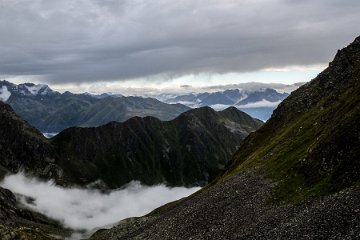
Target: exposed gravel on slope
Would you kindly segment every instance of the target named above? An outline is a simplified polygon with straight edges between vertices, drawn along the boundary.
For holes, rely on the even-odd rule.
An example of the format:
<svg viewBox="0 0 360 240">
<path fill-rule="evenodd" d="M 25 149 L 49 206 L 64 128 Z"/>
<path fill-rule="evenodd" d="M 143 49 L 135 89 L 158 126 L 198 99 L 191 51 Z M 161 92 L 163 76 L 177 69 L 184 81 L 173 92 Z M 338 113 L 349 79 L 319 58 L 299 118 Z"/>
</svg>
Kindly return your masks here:
<svg viewBox="0 0 360 240">
<path fill-rule="evenodd" d="M 56 222 L 38 213 L 29 210 L 20 206 L 17 202 L 16 196 L 10 191 L 1 187 L 0 188 L 0 239 L 3 240 L 30 240 L 34 239 L 39 240 L 45 240 L 56 239 L 48 234 L 59 236 L 70 236 L 72 232 L 68 229 L 64 229 Z"/>
<path fill-rule="evenodd" d="M 91 239 L 197 239 L 360 239 L 360 187 L 358 186 L 344 190 L 331 196 L 311 199 L 296 205 L 274 205 L 269 202 L 270 193 L 274 184 L 260 174 L 242 174 L 233 177 L 222 184 L 218 184 L 188 198 L 180 204 L 142 218 L 135 218 L 122 221 L 118 226 L 106 231 L 102 230 L 93 235 Z"/>
</svg>

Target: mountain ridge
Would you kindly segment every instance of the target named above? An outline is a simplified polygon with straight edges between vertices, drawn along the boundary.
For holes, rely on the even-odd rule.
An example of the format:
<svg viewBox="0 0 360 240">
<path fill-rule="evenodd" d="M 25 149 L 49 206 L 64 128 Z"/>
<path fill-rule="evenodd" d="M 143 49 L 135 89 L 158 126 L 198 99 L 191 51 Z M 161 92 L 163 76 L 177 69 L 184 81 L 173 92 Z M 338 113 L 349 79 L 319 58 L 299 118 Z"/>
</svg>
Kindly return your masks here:
<svg viewBox="0 0 360 240">
<path fill-rule="evenodd" d="M 3 176 L 7 172 L 16 172 L 24 170 L 42 178 L 52 178 L 58 183 L 64 185 L 78 184 L 82 186 L 102 180 L 102 184 L 96 186 L 102 188 L 117 188 L 133 180 L 137 180 L 150 185 L 166 182 L 170 185 L 178 186 L 185 185 L 202 185 L 214 178 L 235 150 L 238 143 L 250 133 L 262 125 L 261 120 L 256 120 L 234 108 L 221 112 L 217 112 L 208 107 L 191 110 L 170 121 L 162 121 L 153 117 L 133 117 L 122 123 L 112 122 L 99 127 L 83 128 L 74 127 L 64 130 L 57 136 L 51 139 L 46 139 L 39 131 L 17 116 L 9 105 L 0 102 L 0 112 L 2 116 L 0 120 L 1 130 L 0 147 L 7 151 L 0 151 L 0 163 L 5 168 L 1 170 Z M 212 153 L 218 148 L 218 154 Z"/>
<path fill-rule="evenodd" d="M 173 120 L 163 122 L 153 117 L 134 117 L 122 123 L 112 122 L 97 128 L 68 128 L 50 140 L 54 145 L 59 146 L 60 165 L 67 169 L 73 175 L 84 179 L 84 183 L 90 183 L 100 179 L 113 188 L 124 184 L 132 180 L 139 180 L 146 184 L 152 185 L 157 183 L 166 182 L 170 185 L 181 186 L 202 185 L 215 177 L 219 171 L 226 163 L 240 141 L 251 132 L 262 125 L 261 120 L 256 120 L 234 108 L 224 112 L 217 112 L 207 107 L 187 111 Z M 75 170 L 82 168 L 81 172 Z M 144 176 L 144 172 L 149 173 Z M 217 153 L 213 154 L 216 149 Z"/>
<path fill-rule="evenodd" d="M 272 112 L 280 102 L 286 98 L 289 94 L 285 92 L 281 93 L 272 88 L 266 87 L 262 88 L 249 90 L 236 88 L 231 88 L 226 90 L 213 92 L 193 93 L 175 96 L 163 96 L 159 99 L 167 103 L 180 103 L 193 108 L 200 107 L 209 106 L 217 110 L 221 110 L 231 106 L 234 106 L 255 118 L 265 121 L 271 116 Z"/>
<path fill-rule="evenodd" d="M 112 121 L 117 121 L 122 122 L 134 116 L 152 116 L 160 118 L 162 120 L 170 120 L 176 117 L 181 113 L 191 109 L 181 104 L 167 104 L 152 98 L 132 97 L 117 96 L 110 95 L 103 97 L 95 96 L 87 94 L 75 94 L 68 92 L 60 93 L 52 90 L 46 85 L 40 84 L 36 85 L 31 83 L 21 84 L 17 85 L 6 81 L 0 81 L 0 99 L 12 106 L 15 112 L 32 125 L 44 133 L 50 133 L 59 132 L 66 128 L 76 126 L 89 127 L 102 125 Z"/>
</svg>

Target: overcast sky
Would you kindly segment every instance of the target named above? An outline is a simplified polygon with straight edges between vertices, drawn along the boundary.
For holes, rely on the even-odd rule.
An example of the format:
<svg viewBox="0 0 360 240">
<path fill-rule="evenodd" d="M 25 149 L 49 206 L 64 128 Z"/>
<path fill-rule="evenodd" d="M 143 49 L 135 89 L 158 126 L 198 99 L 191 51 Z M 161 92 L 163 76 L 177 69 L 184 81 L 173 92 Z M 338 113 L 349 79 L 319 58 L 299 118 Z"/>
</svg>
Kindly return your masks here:
<svg viewBox="0 0 360 240">
<path fill-rule="evenodd" d="M 249 81 L 276 82 L 287 82 L 306 81 L 313 77 L 330 62 L 338 48 L 346 47 L 360 32 L 360 0 L 150 0 L 0 0 L 0 79 L 9 79 L 18 82 L 31 81 L 48 83 L 59 88 L 80 88 L 105 86 L 140 87 L 167 87 L 184 85 L 231 84 Z"/>
</svg>

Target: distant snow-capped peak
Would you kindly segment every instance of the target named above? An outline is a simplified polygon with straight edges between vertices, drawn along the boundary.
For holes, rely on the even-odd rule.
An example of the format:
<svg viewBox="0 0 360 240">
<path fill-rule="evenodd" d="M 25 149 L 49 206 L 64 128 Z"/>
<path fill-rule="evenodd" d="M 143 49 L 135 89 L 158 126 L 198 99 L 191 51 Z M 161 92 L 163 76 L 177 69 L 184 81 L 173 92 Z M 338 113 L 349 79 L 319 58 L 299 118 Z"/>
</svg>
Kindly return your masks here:
<svg viewBox="0 0 360 240">
<path fill-rule="evenodd" d="M 39 95 L 37 94 L 46 95 L 49 91 L 53 91 L 47 86 L 49 85 L 41 84 L 36 84 L 38 85 L 32 84 L 24 84 L 24 87 L 27 88 L 28 91 L 33 95 Z"/>
<path fill-rule="evenodd" d="M 190 107 L 215 106 L 243 106 L 249 104 L 255 104 L 254 107 L 263 104 L 265 106 L 277 104 L 289 95 L 286 93 L 281 93 L 271 88 L 260 88 L 258 89 L 252 89 L 248 90 L 238 89 L 228 89 L 224 91 L 213 92 L 193 93 L 188 94 L 184 95 L 180 95 L 162 100 L 168 103 L 181 103 Z"/>
<path fill-rule="evenodd" d="M 44 84 L 25 83 L 21 84 L 14 84 L 10 82 L 3 80 L 4 81 L 0 81 L 0 100 L 5 102 L 9 99 L 12 94 L 26 96 L 36 96 L 41 95 L 39 96 L 52 95 L 58 93 L 58 92 L 52 90 L 48 85 Z"/>
</svg>

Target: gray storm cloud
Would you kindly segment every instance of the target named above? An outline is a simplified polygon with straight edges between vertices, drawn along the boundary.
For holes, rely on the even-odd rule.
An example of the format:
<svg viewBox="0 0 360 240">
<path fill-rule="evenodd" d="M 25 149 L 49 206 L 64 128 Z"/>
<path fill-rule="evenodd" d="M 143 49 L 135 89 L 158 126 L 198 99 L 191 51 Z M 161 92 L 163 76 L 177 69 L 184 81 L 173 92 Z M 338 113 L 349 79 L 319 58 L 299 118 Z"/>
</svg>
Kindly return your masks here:
<svg viewBox="0 0 360 240">
<path fill-rule="evenodd" d="M 104 193 L 94 190 L 89 190 L 77 188 L 63 188 L 55 185 L 51 182 L 45 182 L 32 178 L 25 177 L 21 172 L 15 175 L 7 176 L 0 184 L 3 187 L 23 196 L 30 197 L 34 199 L 30 204 L 24 197 L 19 200 L 27 207 L 44 214 L 49 217 L 58 220 L 68 227 L 79 230 L 83 229 L 90 231 L 95 228 L 113 224 L 125 218 L 139 216 L 141 216 L 166 203 L 185 197 L 200 189 L 199 187 L 189 188 L 181 187 L 169 188 L 164 185 L 148 186 L 141 185 L 139 182 L 131 182 L 123 188 L 109 193 Z"/>
<path fill-rule="evenodd" d="M 179 76 L 186 74 L 240 72 L 292 65 L 308 65 L 329 62 L 336 50 L 350 42 L 358 35 L 360 0 L 319 0 L 315 1 L 275 0 L 184 0 L 180 1 L 160 0 L 149 1 L 141 0 L 67 0 L 59 1 L 37 0 L 0 0 L 0 76 L 39 75 L 44 77 L 46 81 L 54 83 L 108 81 L 144 77 L 155 75 Z"/>
</svg>

